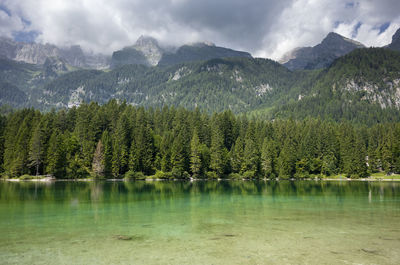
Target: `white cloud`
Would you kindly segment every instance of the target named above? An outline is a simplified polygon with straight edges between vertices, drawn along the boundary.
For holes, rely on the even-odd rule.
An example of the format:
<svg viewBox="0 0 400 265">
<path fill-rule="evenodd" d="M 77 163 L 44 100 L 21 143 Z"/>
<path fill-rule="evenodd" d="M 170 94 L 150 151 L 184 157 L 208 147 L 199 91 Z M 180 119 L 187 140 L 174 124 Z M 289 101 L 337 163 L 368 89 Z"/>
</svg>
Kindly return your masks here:
<svg viewBox="0 0 400 265">
<path fill-rule="evenodd" d="M 263 45 L 257 52 L 259 56 L 277 59 L 281 58 L 284 53 L 299 46 L 313 46 L 319 43 L 331 31 L 336 32 L 346 37 L 355 39 L 368 46 L 381 46 L 389 44 L 392 36 L 400 25 L 398 22 L 400 18 L 400 1 L 396 1 L 390 0 L 353 2 L 345 0 L 331 1 L 303 0 L 294 0 L 292 5 L 283 10 L 279 19 L 274 26 L 276 30 L 265 35 Z M 384 32 L 379 35 L 379 26 L 387 22 L 391 22 L 389 28 Z M 354 37 L 355 29 L 360 22 L 361 24 Z"/>
<path fill-rule="evenodd" d="M 0 26 L 1 24 L 0 31 L 0 36 L 12 37 L 12 32 L 17 31 L 23 30 L 25 28 L 24 27 L 23 23 L 19 17 L 16 17 L 10 16 L 5 11 L 0 9 Z"/>
<path fill-rule="evenodd" d="M 351 38 L 359 21 L 361 25 L 354 37 L 368 46 L 381 46 L 389 43 L 393 34 L 400 25 L 400 0 L 383 0 L 379 1 L 369 0 L 358 1 L 344 0 L 283 0 L 279 1 L 267 0 L 111 0 L 2 0 L 2 4 L 12 13 L 11 17 L 0 9 L 0 35 L 11 36 L 14 31 L 28 31 L 32 30 L 40 32 L 37 41 L 63 45 L 80 44 L 83 48 L 99 52 L 110 53 L 124 46 L 133 44 L 140 35 L 150 35 L 167 44 L 179 44 L 196 41 L 207 40 L 223 46 L 249 51 L 256 56 L 278 59 L 287 51 L 299 46 L 313 46 L 320 42 L 330 30 Z M 387 22 L 392 22 L 386 31 L 380 35 L 377 27 Z M 22 22 L 22 18 L 31 22 L 28 26 Z"/>
</svg>

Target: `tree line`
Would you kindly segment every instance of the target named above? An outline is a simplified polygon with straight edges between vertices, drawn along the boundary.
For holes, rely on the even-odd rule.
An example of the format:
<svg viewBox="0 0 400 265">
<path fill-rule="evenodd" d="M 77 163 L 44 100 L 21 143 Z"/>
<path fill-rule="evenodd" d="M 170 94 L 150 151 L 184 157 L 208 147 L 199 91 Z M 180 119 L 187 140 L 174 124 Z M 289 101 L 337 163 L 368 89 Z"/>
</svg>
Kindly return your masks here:
<svg viewBox="0 0 400 265">
<path fill-rule="evenodd" d="M 288 120 L 265 121 L 238 116 L 229 111 L 209 115 L 197 109 L 191 111 L 182 108 L 168 107 L 154 109 L 134 106 L 112 100 L 101 106 L 96 103 L 85 104 L 66 110 L 52 111 L 44 113 L 33 109 L 19 110 L 0 117 L 0 172 L 5 177 L 18 177 L 25 174 L 34 175 L 51 175 L 57 178 L 82 178 L 91 176 L 98 178 L 117 178 L 124 177 L 138 179 L 150 176 L 157 178 L 283 178 L 305 178 L 313 176 L 343 174 L 348 177 L 356 178 L 365 177 L 374 172 L 400 173 L 400 123 L 377 124 L 371 127 L 355 126 L 347 122 L 338 123 L 314 119 L 307 119 L 302 121 Z"/>
</svg>

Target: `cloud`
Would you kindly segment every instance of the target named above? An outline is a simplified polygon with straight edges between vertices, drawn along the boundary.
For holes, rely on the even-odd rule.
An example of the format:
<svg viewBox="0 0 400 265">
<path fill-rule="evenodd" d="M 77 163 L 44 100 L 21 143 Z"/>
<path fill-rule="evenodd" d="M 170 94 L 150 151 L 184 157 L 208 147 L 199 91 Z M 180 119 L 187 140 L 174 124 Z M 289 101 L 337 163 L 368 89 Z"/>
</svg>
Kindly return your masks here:
<svg viewBox="0 0 400 265">
<path fill-rule="evenodd" d="M 241 50 L 250 51 L 253 55 L 278 59 L 287 51 L 296 47 L 316 45 L 332 30 L 347 37 L 353 37 L 369 46 L 381 46 L 389 43 L 392 35 L 400 25 L 400 0 L 383 0 L 379 1 L 369 0 L 358 1 L 340 0 L 284 0 L 278 1 L 266 0 L 128 0 L 3 0 L 0 6 L 0 36 L 19 36 L 31 32 L 37 33 L 36 41 L 44 43 L 48 42 L 63 46 L 64 45 L 79 44 L 85 49 L 108 54 L 124 46 L 132 45 L 140 35 L 150 35 L 169 45 L 179 45 L 184 43 L 205 40 L 214 42 L 219 45 Z"/>
<path fill-rule="evenodd" d="M 0 5 L 0 26 L 1 24 L 0 31 L 0 36 L 11 37 L 13 32 L 20 31 L 24 29 L 24 24 L 19 17 L 15 16 L 12 16 L 12 15 L 8 9 Z"/>
<path fill-rule="evenodd" d="M 391 42 L 391 37 L 400 25 L 399 21 L 400 17 L 400 1 L 390 0 L 372 1 L 374 0 L 352 1 L 345 0 L 329 1 L 305 0 L 294 0 L 291 5 L 282 10 L 281 14 L 274 27 L 276 30 L 265 35 L 263 45 L 255 52 L 260 56 L 278 59 L 286 52 L 297 47 L 309 46 L 313 46 L 319 43 L 331 31 L 336 32 L 346 37 L 354 39 L 361 42 L 367 46 L 383 46 Z M 389 21 L 390 24 L 385 31 L 381 32 L 380 27 Z"/>
</svg>

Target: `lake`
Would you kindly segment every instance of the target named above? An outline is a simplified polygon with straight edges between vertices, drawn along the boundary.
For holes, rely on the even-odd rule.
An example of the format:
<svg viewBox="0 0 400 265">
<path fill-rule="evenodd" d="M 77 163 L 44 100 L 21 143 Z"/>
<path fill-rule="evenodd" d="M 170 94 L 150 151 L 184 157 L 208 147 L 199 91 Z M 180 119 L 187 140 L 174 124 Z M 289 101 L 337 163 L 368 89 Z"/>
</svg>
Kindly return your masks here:
<svg viewBox="0 0 400 265">
<path fill-rule="evenodd" d="M 275 181 L 227 181 L 115 182 L 10 182 L 0 181 L 0 264 L 7 264 L 400 264 L 400 183 L 393 182 Z"/>
</svg>

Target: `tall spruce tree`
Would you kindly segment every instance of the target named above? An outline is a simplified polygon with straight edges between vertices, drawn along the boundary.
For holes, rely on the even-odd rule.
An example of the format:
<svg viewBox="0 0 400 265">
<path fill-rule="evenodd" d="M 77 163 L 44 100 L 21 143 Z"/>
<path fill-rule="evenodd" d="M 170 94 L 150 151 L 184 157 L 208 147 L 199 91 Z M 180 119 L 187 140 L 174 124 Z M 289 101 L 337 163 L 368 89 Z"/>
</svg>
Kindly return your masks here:
<svg viewBox="0 0 400 265">
<path fill-rule="evenodd" d="M 261 154 L 261 164 L 262 172 L 264 176 L 270 178 L 274 178 L 277 176 L 276 167 L 277 160 L 278 154 L 275 142 L 271 139 L 265 138 L 263 144 Z"/>
<path fill-rule="evenodd" d="M 244 162 L 244 144 L 243 140 L 241 136 L 239 136 L 232 147 L 230 156 L 231 162 L 231 167 L 233 172 L 236 173 L 243 173 L 242 170 L 242 166 Z"/>
<path fill-rule="evenodd" d="M 47 152 L 47 162 L 46 173 L 58 178 L 61 178 L 65 176 L 65 168 L 64 164 L 65 160 L 65 156 L 62 135 L 60 131 L 56 130 L 52 133 L 52 134 L 49 141 L 49 146 Z"/>
<path fill-rule="evenodd" d="M 92 168 L 92 169 L 94 176 L 98 178 L 103 178 L 105 175 L 105 161 L 104 146 L 101 140 L 98 141 L 93 157 Z"/>
<path fill-rule="evenodd" d="M 112 140 L 110 135 L 107 129 L 104 131 L 103 132 L 101 137 L 101 141 L 103 145 L 104 157 L 103 163 L 104 169 L 104 175 L 107 176 L 111 176 L 112 172 L 112 155 L 113 157 L 112 151 L 113 153 L 112 144 Z"/>
<path fill-rule="evenodd" d="M 191 142 L 191 146 L 190 165 L 191 171 L 193 175 L 193 177 L 197 178 L 198 177 L 202 174 L 202 164 L 201 157 L 200 142 L 196 128 L 193 133 L 193 136 Z"/>
<path fill-rule="evenodd" d="M 43 126 L 40 122 L 35 128 L 32 135 L 30 142 L 29 154 L 30 166 L 35 168 L 35 173 L 37 177 L 39 175 L 39 171 L 44 159 L 44 154 L 45 148 Z"/>
<path fill-rule="evenodd" d="M 112 172 L 115 177 L 118 177 L 126 172 L 128 167 L 128 159 L 129 129 L 129 124 L 127 116 L 124 114 L 122 114 L 117 123 L 116 128 L 113 135 L 113 141 L 112 148 L 113 146 L 112 168 Z"/>
<path fill-rule="evenodd" d="M 211 154 L 211 160 L 210 167 L 220 178 L 224 175 L 226 167 L 227 151 L 224 144 L 224 139 L 222 133 L 217 125 L 212 128 L 211 146 L 210 150 Z"/>
</svg>

